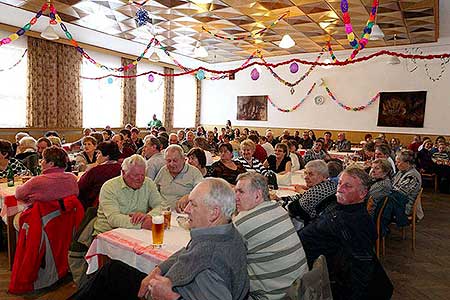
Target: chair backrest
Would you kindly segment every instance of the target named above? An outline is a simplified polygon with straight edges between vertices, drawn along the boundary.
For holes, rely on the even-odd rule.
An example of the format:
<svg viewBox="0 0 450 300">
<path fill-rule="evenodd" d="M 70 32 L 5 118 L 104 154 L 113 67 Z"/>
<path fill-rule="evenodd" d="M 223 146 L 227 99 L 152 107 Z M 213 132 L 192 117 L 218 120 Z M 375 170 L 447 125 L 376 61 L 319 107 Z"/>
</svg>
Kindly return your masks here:
<svg viewBox="0 0 450 300">
<path fill-rule="evenodd" d="M 381 221 L 384 210 L 389 200 L 388 196 L 386 196 L 380 208 L 376 213 L 376 226 L 378 238 L 380 237 L 381 225 Z"/>
<path fill-rule="evenodd" d="M 374 207 L 375 203 L 374 205 L 374 200 L 372 196 L 370 196 L 367 202 L 366 206 L 367 212 L 368 212 L 370 216 L 371 215 L 373 214 Z"/>
<path fill-rule="evenodd" d="M 298 291 L 297 299 L 320 300 L 333 300 L 331 289 L 331 287 L 325 256 L 321 255 L 315 260 L 312 268 L 310 272 L 305 273 L 300 280 Z"/>
<path fill-rule="evenodd" d="M 422 196 L 423 188 L 421 188 L 417 196 L 413 206 L 412 213 L 412 220 L 414 223 L 415 224 L 417 216 L 416 217 L 417 212 L 417 208 L 419 204 L 421 201 Z"/>
</svg>

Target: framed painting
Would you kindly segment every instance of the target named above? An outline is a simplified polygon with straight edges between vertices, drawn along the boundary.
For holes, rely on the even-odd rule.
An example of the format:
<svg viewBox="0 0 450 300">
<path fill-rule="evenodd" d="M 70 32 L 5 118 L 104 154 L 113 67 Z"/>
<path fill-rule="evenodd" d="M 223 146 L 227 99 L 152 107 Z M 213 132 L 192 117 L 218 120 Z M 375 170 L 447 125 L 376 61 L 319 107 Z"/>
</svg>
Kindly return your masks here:
<svg viewBox="0 0 450 300">
<path fill-rule="evenodd" d="M 378 119 L 377 126 L 394 127 L 402 127 L 423 128 L 425 113 L 426 98 L 427 92 L 425 91 L 414 91 L 410 92 L 381 92 L 380 95 Z"/>
<path fill-rule="evenodd" d="M 237 96 L 237 120 L 242 120 L 263 121 L 267 121 L 267 104 L 268 100 L 266 95 L 261 96 Z"/>
</svg>

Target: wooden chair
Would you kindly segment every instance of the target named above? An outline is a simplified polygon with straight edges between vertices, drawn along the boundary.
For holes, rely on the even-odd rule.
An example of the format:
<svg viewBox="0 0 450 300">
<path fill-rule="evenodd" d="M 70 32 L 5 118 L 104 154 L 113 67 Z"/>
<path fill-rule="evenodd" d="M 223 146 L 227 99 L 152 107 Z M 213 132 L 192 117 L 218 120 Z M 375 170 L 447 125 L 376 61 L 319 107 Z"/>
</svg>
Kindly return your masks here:
<svg viewBox="0 0 450 300">
<path fill-rule="evenodd" d="M 388 197 L 385 197 L 384 202 L 383 200 L 382 205 L 376 216 L 376 227 L 377 233 L 376 248 L 376 252 L 377 258 L 380 258 L 380 246 L 382 246 L 383 250 L 383 257 L 385 254 L 384 237 L 382 236 L 381 227 L 381 221 L 384 210 L 388 202 Z"/>
<path fill-rule="evenodd" d="M 416 235 L 417 209 L 418 206 L 421 201 L 422 196 L 423 188 L 421 188 L 414 203 L 412 212 L 411 216 L 408 216 L 409 224 L 411 228 L 412 238 L 412 248 L 413 252 L 415 251 L 416 243 Z M 402 227 L 402 237 L 404 241 L 406 238 L 406 227 Z"/>
<path fill-rule="evenodd" d="M 438 190 L 438 176 L 434 173 L 423 173 L 421 172 L 422 181 L 427 180 L 429 180 L 434 183 L 434 192 L 436 193 Z"/>
</svg>

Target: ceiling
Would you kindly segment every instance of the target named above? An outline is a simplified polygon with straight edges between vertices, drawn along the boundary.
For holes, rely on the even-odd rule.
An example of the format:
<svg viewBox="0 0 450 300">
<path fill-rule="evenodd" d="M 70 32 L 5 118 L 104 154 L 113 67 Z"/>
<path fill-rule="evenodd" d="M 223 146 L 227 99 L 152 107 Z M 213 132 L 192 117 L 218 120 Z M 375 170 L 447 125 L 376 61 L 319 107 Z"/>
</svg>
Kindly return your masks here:
<svg viewBox="0 0 450 300">
<path fill-rule="evenodd" d="M 157 35 L 161 42 L 169 51 L 193 57 L 193 51 L 198 41 L 208 50 L 209 56 L 201 60 L 212 63 L 246 59 L 255 49 L 260 49 L 263 55 L 267 57 L 312 52 L 319 52 L 330 37 L 334 50 L 351 49 L 345 33 L 340 6 L 341 0 L 216 0 L 209 4 L 195 4 L 196 0 L 149 0 L 142 6 L 149 14 L 154 25 L 137 26 L 134 19 L 139 5 L 131 4 L 126 0 L 54 0 L 53 2 L 63 22 L 67 22 L 125 39 L 145 44 L 150 41 L 152 29 Z M 397 45 L 436 42 L 439 36 L 439 0 L 379 0 L 377 23 L 385 34 L 385 39 L 380 41 L 370 41 L 366 47 L 376 47 L 393 45 L 393 35 L 397 35 Z M 368 19 L 373 0 L 348 0 L 350 15 L 354 31 L 359 38 Z M 45 0 L 0 0 L 3 3 L 37 13 Z M 294 47 L 287 49 L 279 48 L 278 43 L 286 32 L 297 42 Z M 203 30 L 202 26 L 216 34 L 229 37 L 248 37 L 242 40 L 226 40 L 215 37 Z M 260 39 L 249 37 L 249 33 L 254 33 L 266 27 L 270 27 Z M 273 27 L 269 26 L 287 12 L 290 12 Z"/>
</svg>

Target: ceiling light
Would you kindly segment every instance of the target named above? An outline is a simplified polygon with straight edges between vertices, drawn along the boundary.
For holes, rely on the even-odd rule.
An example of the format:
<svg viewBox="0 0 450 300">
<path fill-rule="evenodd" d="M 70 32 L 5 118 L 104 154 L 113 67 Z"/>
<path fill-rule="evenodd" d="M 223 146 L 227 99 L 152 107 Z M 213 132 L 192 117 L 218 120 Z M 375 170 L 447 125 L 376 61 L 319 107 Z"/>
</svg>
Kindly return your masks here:
<svg viewBox="0 0 450 300">
<path fill-rule="evenodd" d="M 388 60 L 387 59 L 387 64 L 393 65 L 397 65 L 401 63 L 400 59 L 396 56 L 390 56 Z M 395 33 L 393 38 L 394 42 L 394 48 L 396 45 L 396 40 L 397 36 Z"/>
<path fill-rule="evenodd" d="M 293 47 L 295 45 L 295 41 L 287 34 L 286 35 L 285 34 L 279 44 L 279 47 L 286 49 Z"/>
<path fill-rule="evenodd" d="M 331 64 L 333 62 L 328 58 L 324 60 L 323 63 L 327 64 Z M 328 69 L 332 68 L 332 66 L 328 66 L 326 65 L 324 66 L 320 66 L 324 69 Z"/>
<path fill-rule="evenodd" d="M 156 51 L 155 51 L 150 55 L 149 60 L 153 62 L 159 62 L 160 60 L 160 58 Z"/>
<path fill-rule="evenodd" d="M 380 27 L 376 24 L 372 27 L 372 31 L 370 35 L 369 40 L 379 40 L 383 39 L 385 35 L 384 34 Z"/>
<path fill-rule="evenodd" d="M 197 41 L 196 46 L 194 49 L 194 57 L 199 58 L 204 58 L 208 56 L 208 53 L 205 47 L 201 46 L 200 42 L 198 42 Z"/>
<path fill-rule="evenodd" d="M 59 39 L 59 37 L 54 30 L 52 25 L 48 25 L 46 29 L 42 32 L 40 36 L 48 40 L 55 40 Z"/>
</svg>

